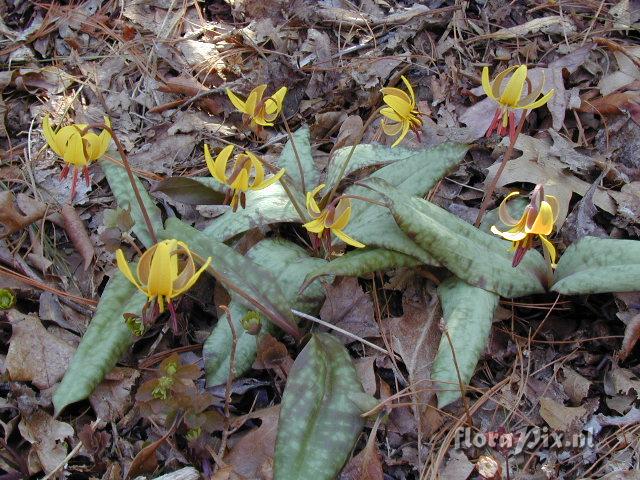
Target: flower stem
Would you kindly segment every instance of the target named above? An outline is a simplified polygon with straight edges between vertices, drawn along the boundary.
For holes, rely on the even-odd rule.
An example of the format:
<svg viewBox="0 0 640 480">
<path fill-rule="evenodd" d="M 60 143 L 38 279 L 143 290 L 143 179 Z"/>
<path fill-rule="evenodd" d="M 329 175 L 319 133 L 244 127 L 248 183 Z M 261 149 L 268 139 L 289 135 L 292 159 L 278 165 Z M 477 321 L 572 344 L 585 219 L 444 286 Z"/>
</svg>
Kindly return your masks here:
<svg viewBox="0 0 640 480">
<path fill-rule="evenodd" d="M 481 204 L 479 212 L 474 225 L 478 228 L 488 207 L 489 203 L 497 185 L 498 181 L 506 166 L 507 162 L 511 159 L 517 139 L 522 130 L 528 112 L 524 111 L 515 133 L 515 134 L 510 142 L 507 150 L 504 155 L 503 159 L 497 171 L 488 188 Z"/>
<path fill-rule="evenodd" d="M 301 180 L 302 192 L 305 197 L 306 195 L 306 187 L 304 175 L 304 171 L 302 165 L 301 158 L 299 154 L 291 131 L 286 117 L 281 109 L 280 113 L 292 147 L 295 156 L 299 171 Z"/>
<path fill-rule="evenodd" d="M 87 126 L 85 130 L 92 128 L 101 129 L 108 131 L 115 143 L 132 187 L 148 230 L 154 244 L 158 242 L 158 240 L 147 210 L 143 201 L 133 173 L 126 153 L 124 147 L 112 128 L 104 124 L 92 124 Z"/>
<path fill-rule="evenodd" d="M 341 167 L 340 173 L 337 177 L 337 180 L 326 200 L 323 204 L 329 204 L 335 195 L 341 180 L 346 171 L 348 165 L 356 148 L 359 144 L 363 137 L 366 130 L 371 124 L 376 117 L 377 110 L 375 110 L 369 117 L 363 126 L 352 146 L 346 158 Z"/>
</svg>

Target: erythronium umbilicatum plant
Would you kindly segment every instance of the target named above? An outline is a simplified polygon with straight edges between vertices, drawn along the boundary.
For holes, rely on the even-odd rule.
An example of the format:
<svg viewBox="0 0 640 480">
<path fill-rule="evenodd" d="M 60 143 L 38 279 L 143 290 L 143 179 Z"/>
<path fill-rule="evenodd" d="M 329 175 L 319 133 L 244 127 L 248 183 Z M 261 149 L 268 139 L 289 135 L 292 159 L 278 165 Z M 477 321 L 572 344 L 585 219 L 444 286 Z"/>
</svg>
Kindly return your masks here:
<svg viewBox="0 0 640 480">
<path fill-rule="evenodd" d="M 132 259 L 143 263 L 137 277 L 115 272 L 104 291 L 94 317 L 53 399 L 57 412 L 73 402 L 86 398 L 136 339 L 122 315 L 140 316 L 146 303 L 165 297 L 174 301 L 172 308 L 179 311 L 180 297 L 204 269 L 229 291 L 228 319 L 219 319 L 203 349 L 207 383 L 211 386 L 225 383 L 233 372 L 239 377 L 252 367 L 261 341 L 268 335 L 289 334 L 302 348 L 291 370 L 283 396 L 275 455 L 274 476 L 275 480 L 334 479 L 346 461 L 363 427 L 362 413 L 376 403 L 363 392 L 347 349 L 330 333 L 313 333 L 301 339 L 309 324 L 297 324 L 293 312 L 316 315 L 326 294 L 321 282 L 333 276 L 355 276 L 398 267 L 437 266 L 442 275 L 438 291 L 448 336 L 443 335 L 430 377 L 438 388 L 438 407 L 445 407 L 463 394 L 486 343 L 499 297 L 513 298 L 554 291 L 565 295 L 637 290 L 640 285 L 640 245 L 639 241 L 585 238 L 568 247 L 557 263 L 553 245 L 554 201 L 538 186 L 517 216 L 508 211 L 515 194 L 506 197 L 499 216 L 509 228 L 496 225 L 493 234 L 477 228 L 423 198 L 447 173 L 455 169 L 465 156 L 468 146 L 446 142 L 436 147 L 410 150 L 397 146 L 409 130 L 419 130 L 421 123 L 414 92 L 407 80 L 403 79 L 407 91 L 386 88 L 386 133 L 398 135 L 393 147 L 359 144 L 335 151 L 324 173 L 319 170 L 312 155 L 308 127 L 294 131 L 274 165 L 259 157 L 242 157 L 230 171 L 208 157 L 213 176 L 168 178 L 153 187 L 180 202 L 198 205 L 213 204 L 236 198 L 236 205 L 200 231 L 173 217 L 162 223 L 160 211 L 139 180 L 122 167 L 104 159 L 100 162 L 120 207 L 131 210 L 133 232 L 150 253 Z M 251 229 L 279 223 L 293 223 L 310 245 L 317 235 L 313 250 L 276 237 L 260 240 L 243 256 L 225 243 Z M 285 89 L 262 101 L 264 86 L 243 101 L 230 93 L 236 107 L 259 127 L 272 126 L 281 110 Z M 177 283 L 152 283 L 153 256 L 162 245 L 161 266 Z M 174 258 L 186 253 L 191 262 L 183 279 Z M 358 183 L 342 184 L 346 177 L 373 171 Z M 544 243 L 547 260 L 535 249 L 538 239 Z M 119 254 L 120 268 L 126 273 L 124 255 Z M 515 254 L 500 236 L 512 242 Z M 127 188 L 127 177 L 138 189 Z"/>
</svg>

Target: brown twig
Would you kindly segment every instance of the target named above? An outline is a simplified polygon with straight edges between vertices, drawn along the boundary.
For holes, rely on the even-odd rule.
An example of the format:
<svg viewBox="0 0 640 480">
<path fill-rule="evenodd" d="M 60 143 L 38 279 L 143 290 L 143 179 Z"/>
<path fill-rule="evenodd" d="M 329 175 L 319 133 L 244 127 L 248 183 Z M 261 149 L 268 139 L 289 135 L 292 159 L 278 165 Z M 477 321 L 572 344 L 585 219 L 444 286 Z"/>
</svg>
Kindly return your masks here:
<svg viewBox="0 0 640 480">
<path fill-rule="evenodd" d="M 135 195 L 148 230 L 154 244 L 158 242 L 157 237 L 146 208 L 143 201 L 129 162 L 127 155 L 122 144 L 112 128 L 104 124 L 91 124 L 86 127 L 82 135 L 91 128 L 107 130 L 116 144 L 117 150 L 121 157 L 122 161 Z"/>
<path fill-rule="evenodd" d="M 489 203 L 497 185 L 498 181 L 506 166 L 507 162 L 511 159 L 517 139 L 522 130 L 527 114 L 525 110 L 519 123 L 512 141 L 510 141 L 509 146 L 497 171 L 488 188 L 481 204 L 479 212 L 474 225 L 478 228 L 488 207 Z"/>
<path fill-rule="evenodd" d="M 291 131 L 286 117 L 281 109 L 280 113 L 292 147 L 295 156 L 299 171 L 301 180 L 302 190 L 303 195 L 306 196 L 306 188 L 304 175 L 304 171 L 302 165 L 301 158 L 299 154 Z"/>
<path fill-rule="evenodd" d="M 232 336 L 232 341 L 230 353 L 230 358 L 229 371 L 225 391 L 224 414 L 224 428 L 218 455 L 219 458 L 223 458 L 227 442 L 230 432 L 230 407 L 232 387 L 232 383 L 236 375 L 235 360 L 237 344 L 238 338 L 230 311 L 227 306 L 219 306 L 225 312 Z"/>
</svg>

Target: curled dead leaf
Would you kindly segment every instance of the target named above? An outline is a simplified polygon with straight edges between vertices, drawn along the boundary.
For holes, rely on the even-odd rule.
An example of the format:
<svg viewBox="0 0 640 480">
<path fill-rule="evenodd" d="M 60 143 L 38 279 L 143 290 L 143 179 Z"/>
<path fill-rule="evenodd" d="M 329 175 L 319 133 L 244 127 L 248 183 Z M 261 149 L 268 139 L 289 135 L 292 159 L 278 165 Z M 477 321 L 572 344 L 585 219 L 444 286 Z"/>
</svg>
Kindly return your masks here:
<svg viewBox="0 0 640 480">
<path fill-rule="evenodd" d="M 46 205 L 25 195 L 23 200 L 28 202 L 34 208 L 29 212 L 21 211 L 16 204 L 14 194 L 10 191 L 0 192 L 0 223 L 4 229 L 0 233 L 0 238 L 3 238 L 21 229 L 42 218 L 46 211 Z"/>
<path fill-rule="evenodd" d="M 80 218 L 74 207 L 70 205 L 64 205 L 61 210 L 61 214 L 63 219 L 64 228 L 69 238 L 82 257 L 84 262 L 83 267 L 86 272 L 95 254 L 94 247 L 92 243 L 83 221 Z"/>
</svg>

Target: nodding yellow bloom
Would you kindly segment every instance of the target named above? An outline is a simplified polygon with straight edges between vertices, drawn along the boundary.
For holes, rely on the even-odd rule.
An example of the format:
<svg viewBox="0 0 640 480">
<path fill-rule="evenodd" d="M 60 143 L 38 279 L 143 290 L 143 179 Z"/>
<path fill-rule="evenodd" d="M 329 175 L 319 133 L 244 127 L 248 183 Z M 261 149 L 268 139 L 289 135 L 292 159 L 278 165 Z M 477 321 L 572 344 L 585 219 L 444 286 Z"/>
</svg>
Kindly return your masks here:
<svg viewBox="0 0 640 480">
<path fill-rule="evenodd" d="M 83 133 L 87 126 L 86 124 L 73 124 L 61 128 L 58 132 L 54 132 L 51 126 L 48 114 L 43 121 L 43 134 L 50 148 L 66 163 L 61 173 L 61 179 L 66 178 L 71 167 L 73 167 L 73 177 L 71 193 L 71 198 L 74 198 L 80 168 L 85 178 L 87 188 L 90 184 L 90 178 L 88 168 L 89 163 L 100 158 L 108 149 L 111 139 L 111 135 L 107 130 L 103 130 L 99 135 L 90 131 Z M 104 121 L 107 126 L 111 127 L 109 119 L 104 116 Z"/>
<path fill-rule="evenodd" d="M 177 322 L 172 302 L 173 299 L 189 290 L 196 282 L 202 273 L 211 262 L 210 256 L 201 268 L 196 271 L 195 265 L 192 254 L 186 243 L 173 239 L 158 242 L 143 253 L 139 260 L 135 278 L 130 268 L 121 249 L 116 250 L 116 257 L 118 267 L 125 277 L 147 296 L 150 302 L 157 301 L 160 313 L 164 312 L 166 301 L 174 322 L 174 331 L 177 330 Z"/>
<path fill-rule="evenodd" d="M 286 171 L 282 169 L 274 175 L 266 179 L 262 160 L 254 154 L 249 151 L 245 151 L 245 153 L 236 155 L 229 177 L 226 172 L 229 159 L 235 146 L 230 145 L 221 150 L 214 161 L 211 155 L 208 147 L 205 143 L 204 149 L 205 159 L 209 170 L 212 176 L 221 183 L 227 185 L 230 189 L 225 200 L 225 204 L 230 202 L 233 212 L 237 211 L 238 203 L 245 209 L 246 203 L 246 192 L 249 190 L 261 190 L 273 184 L 279 180 Z"/>
<path fill-rule="evenodd" d="M 509 127 L 509 134 L 511 141 L 515 141 L 516 120 L 514 110 L 531 110 L 542 106 L 548 102 L 554 94 L 553 89 L 538 99 L 544 87 L 544 78 L 541 85 L 523 98 L 522 94 L 527 77 L 527 65 L 516 65 L 510 67 L 498 74 L 491 83 L 489 79 L 489 67 L 483 67 L 482 78 L 482 87 L 487 96 L 499 104 L 486 136 L 489 137 L 495 129 L 499 135 L 504 135 Z M 504 87 L 504 81 L 509 74 L 513 74 Z"/>
<path fill-rule="evenodd" d="M 392 87 L 385 87 L 380 90 L 383 95 L 383 101 L 389 106 L 381 108 L 380 113 L 387 118 L 382 120 L 382 128 L 385 133 L 390 136 L 394 136 L 399 135 L 392 147 L 397 146 L 407 134 L 410 129 L 415 133 L 420 141 L 420 130 L 423 124 L 421 119 L 419 118 L 422 114 L 417 108 L 415 96 L 412 86 L 405 76 L 400 76 L 408 90 L 408 94 L 400 89 Z"/>
<path fill-rule="evenodd" d="M 252 90 L 244 102 L 229 89 L 226 90 L 228 97 L 234 106 L 245 116 L 245 120 L 249 120 L 252 128 L 256 127 L 256 125 L 263 126 L 273 126 L 273 122 L 281 111 L 285 95 L 287 91 L 287 87 L 282 87 L 278 90 L 270 97 L 263 99 L 264 93 L 267 87 L 267 84 L 262 84 Z"/>
<path fill-rule="evenodd" d="M 536 236 L 540 238 L 546 258 L 555 269 L 556 262 L 556 251 L 554 245 L 546 238 L 553 230 L 559 212 L 557 199 L 553 196 L 544 194 L 543 185 L 537 185 L 532 194 L 531 201 L 518 221 L 509 214 L 507 207 L 509 200 L 518 196 L 520 192 L 511 192 L 501 203 L 499 209 L 499 217 L 503 223 L 512 227 L 509 231 L 501 232 L 495 225 L 491 227 L 491 232 L 513 243 L 512 248 L 515 252 L 512 265 L 516 267 L 521 261 L 526 253 L 532 246 L 533 241 Z"/>
<path fill-rule="evenodd" d="M 351 213 L 351 198 L 337 198 L 327 206 L 321 210 L 314 197 L 323 189 L 325 185 L 321 184 L 312 191 L 307 193 L 306 200 L 306 205 L 308 213 L 314 220 L 302 225 L 310 232 L 316 234 L 318 239 L 325 242 L 330 251 L 331 239 L 330 234 L 332 233 L 347 244 L 359 248 L 365 247 L 365 245 L 347 235 L 343 230 L 349 224 Z"/>
</svg>

